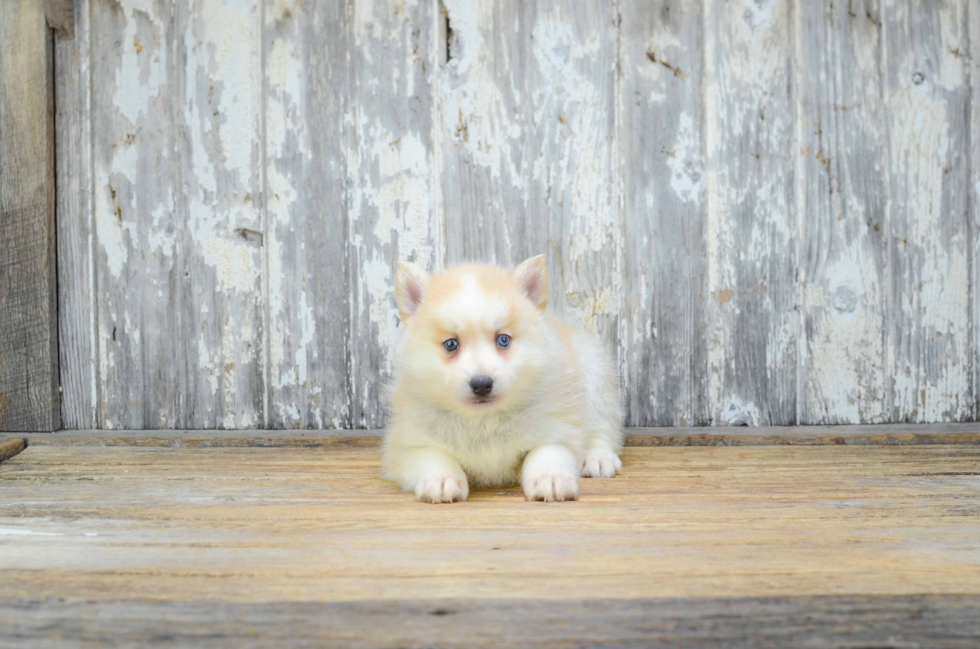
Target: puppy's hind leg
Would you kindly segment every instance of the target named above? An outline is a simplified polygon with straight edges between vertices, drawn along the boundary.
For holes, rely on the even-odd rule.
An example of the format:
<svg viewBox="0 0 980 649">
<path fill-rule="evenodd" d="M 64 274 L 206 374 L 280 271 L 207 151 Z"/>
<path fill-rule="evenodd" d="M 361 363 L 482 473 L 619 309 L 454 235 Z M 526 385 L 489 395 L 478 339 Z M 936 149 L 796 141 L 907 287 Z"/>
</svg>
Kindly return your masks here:
<svg viewBox="0 0 980 649">
<path fill-rule="evenodd" d="M 591 478 L 612 478 L 623 469 L 619 454 L 623 445 L 623 432 L 621 427 L 622 409 L 618 385 L 614 371 L 601 349 L 592 348 L 590 361 L 584 374 L 586 395 L 588 437 L 586 443 L 586 451 L 580 469 L 582 477 Z"/>
</svg>

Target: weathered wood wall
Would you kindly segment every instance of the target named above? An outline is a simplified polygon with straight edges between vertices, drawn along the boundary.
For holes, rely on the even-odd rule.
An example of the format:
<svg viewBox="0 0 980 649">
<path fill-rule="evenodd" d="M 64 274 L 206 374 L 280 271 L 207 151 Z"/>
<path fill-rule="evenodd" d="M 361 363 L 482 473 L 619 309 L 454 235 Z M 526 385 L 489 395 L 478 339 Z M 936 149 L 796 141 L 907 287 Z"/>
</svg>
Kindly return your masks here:
<svg viewBox="0 0 980 649">
<path fill-rule="evenodd" d="M 980 150 L 980 56 L 971 56 L 970 43 L 980 43 L 980 4 L 976 0 L 805 2 L 801 0 L 482 0 L 76 0 L 75 40 L 57 44 L 61 325 L 65 426 L 78 428 L 377 427 L 383 423 L 382 391 L 398 326 L 391 283 L 399 259 L 437 268 L 470 258 L 510 265 L 543 251 L 554 275 L 552 305 L 599 333 L 618 355 L 631 425 L 788 424 L 959 421 L 977 418 L 980 395 L 980 267 L 980 171 L 970 155 Z"/>
<path fill-rule="evenodd" d="M 58 386 L 58 333 L 55 231 L 55 172 L 52 34 L 47 25 L 42 0 L 3 0 L 0 4 L 0 431 L 52 431 L 61 426 Z"/>
</svg>

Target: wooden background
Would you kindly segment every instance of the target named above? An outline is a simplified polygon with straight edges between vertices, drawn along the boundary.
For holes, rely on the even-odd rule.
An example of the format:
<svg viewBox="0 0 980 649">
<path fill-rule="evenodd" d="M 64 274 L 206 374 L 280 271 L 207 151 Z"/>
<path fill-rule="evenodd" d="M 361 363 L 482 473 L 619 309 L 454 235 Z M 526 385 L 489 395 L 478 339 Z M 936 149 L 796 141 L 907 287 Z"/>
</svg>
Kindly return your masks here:
<svg viewBox="0 0 980 649">
<path fill-rule="evenodd" d="M 55 44 L 59 302 L 63 424 L 70 428 L 289 428 L 378 427 L 384 423 L 382 389 L 398 327 L 392 273 L 399 259 L 435 268 L 470 258 L 508 264 L 545 252 L 553 275 L 552 305 L 602 335 L 619 357 L 630 425 L 787 424 L 963 421 L 978 417 L 980 170 L 969 154 L 980 150 L 980 59 L 969 48 L 980 41 L 978 0 L 878 1 L 444 0 L 75 0 L 75 38 Z"/>
</svg>

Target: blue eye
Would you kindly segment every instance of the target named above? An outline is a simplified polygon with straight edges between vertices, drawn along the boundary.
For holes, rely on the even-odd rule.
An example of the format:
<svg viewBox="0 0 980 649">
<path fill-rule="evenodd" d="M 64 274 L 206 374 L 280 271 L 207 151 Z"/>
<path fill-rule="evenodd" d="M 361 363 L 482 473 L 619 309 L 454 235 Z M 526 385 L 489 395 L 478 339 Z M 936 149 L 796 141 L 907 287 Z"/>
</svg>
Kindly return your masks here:
<svg viewBox="0 0 980 649">
<path fill-rule="evenodd" d="M 501 347 L 506 347 L 510 345 L 511 339 L 510 335 L 504 334 L 499 334 L 496 339 L 497 345 Z"/>
<path fill-rule="evenodd" d="M 459 345 L 457 339 L 448 339 L 443 343 L 443 347 L 445 348 L 447 352 L 454 352 L 458 349 Z"/>
</svg>

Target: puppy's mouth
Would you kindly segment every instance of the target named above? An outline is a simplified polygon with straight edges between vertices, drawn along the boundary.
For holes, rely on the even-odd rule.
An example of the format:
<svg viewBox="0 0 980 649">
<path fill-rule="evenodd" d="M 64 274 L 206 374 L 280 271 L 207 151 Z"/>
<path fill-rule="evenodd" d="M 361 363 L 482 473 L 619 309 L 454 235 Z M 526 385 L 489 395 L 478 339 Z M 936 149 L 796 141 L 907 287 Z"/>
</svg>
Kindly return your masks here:
<svg viewBox="0 0 980 649">
<path fill-rule="evenodd" d="M 470 403 L 476 405 L 484 405 L 493 403 L 497 400 L 495 396 L 486 396 L 484 397 L 475 397 L 470 399 Z"/>
</svg>

